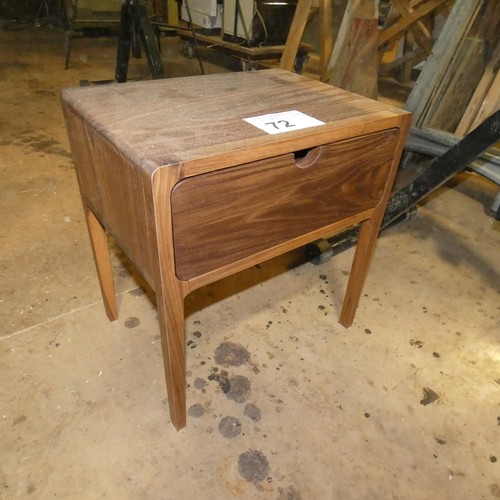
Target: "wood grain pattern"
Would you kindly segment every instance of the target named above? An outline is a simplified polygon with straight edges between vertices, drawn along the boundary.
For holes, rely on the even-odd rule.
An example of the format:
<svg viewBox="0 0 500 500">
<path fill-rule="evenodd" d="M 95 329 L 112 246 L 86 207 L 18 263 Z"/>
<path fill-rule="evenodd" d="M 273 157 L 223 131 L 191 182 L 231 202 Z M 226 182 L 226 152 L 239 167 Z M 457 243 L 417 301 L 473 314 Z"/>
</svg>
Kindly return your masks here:
<svg viewBox="0 0 500 500">
<path fill-rule="evenodd" d="M 292 154 L 182 180 L 174 188 L 171 196 L 174 233 L 175 255 L 177 276 L 181 279 L 189 279 L 301 235 L 318 229 L 376 206 L 381 198 L 398 138 L 398 130 L 391 130 L 323 146 L 320 156 L 312 166 L 303 169 L 297 167 Z"/>
<path fill-rule="evenodd" d="M 312 4 L 312 0 L 298 0 L 297 6 L 294 15 L 289 31 L 280 64 L 281 68 L 288 71 L 292 71 L 294 67 L 294 61 L 305 29 Z"/>
<path fill-rule="evenodd" d="M 479 82 L 485 67 L 485 43 L 482 39 L 465 37 L 457 49 L 456 56 L 448 67 L 443 79 L 443 86 L 444 92 L 429 107 L 426 126 L 433 128 L 450 132 L 454 132 Z"/>
<path fill-rule="evenodd" d="M 63 92 L 64 105 L 88 123 L 96 133 L 105 137 L 114 148 L 135 165 L 151 175 L 157 167 L 181 164 L 189 171 L 192 162 L 210 162 L 211 157 L 217 157 L 217 169 L 231 166 L 222 162 L 226 157 L 235 159 L 236 164 L 268 157 L 274 145 L 284 152 L 294 149 L 289 145 L 296 141 L 307 141 L 311 134 L 340 134 L 351 127 L 358 131 L 368 127 L 381 129 L 390 127 L 382 120 L 399 119 L 403 111 L 287 71 L 274 69 L 259 71 L 221 74 L 129 83 L 105 86 L 69 89 Z M 317 130 L 308 129 L 271 136 L 247 123 L 242 118 L 291 110 L 298 110 L 326 123 Z M 211 171 L 215 166 L 211 161 L 204 171 Z"/>
<path fill-rule="evenodd" d="M 134 166 L 131 161 L 109 143 L 102 135 L 98 134 L 69 109 L 64 107 L 71 147 L 80 189 L 84 203 L 113 236 L 119 245 L 138 268 L 153 289 L 155 285 L 153 268 L 156 257 L 155 227 L 151 211 L 152 203 L 151 181 L 148 176 Z"/>
<path fill-rule="evenodd" d="M 328 73 L 327 69 L 331 56 L 333 48 L 333 31 L 332 27 L 333 19 L 333 0 L 320 0 L 319 5 L 319 23 L 320 27 L 319 40 L 320 45 L 319 49 L 320 51 L 319 58 L 321 81 L 326 81 L 328 78 Z"/>
<path fill-rule="evenodd" d="M 328 68 L 328 82 L 332 85 L 372 98 L 376 98 L 378 91 L 378 50 L 377 46 L 378 34 L 377 8 L 375 2 L 358 0 L 351 0 L 347 5 L 346 9 Z"/>
<path fill-rule="evenodd" d="M 477 116 L 483 105 L 486 96 L 498 72 L 498 68 L 500 61 L 500 39 L 499 39 L 490 60 L 487 64 L 484 72 L 472 96 L 455 132 L 455 135 L 462 137 L 466 135 L 471 130 Z"/>
<path fill-rule="evenodd" d="M 433 100 L 438 99 L 443 93 L 442 84 L 443 76 L 449 64 L 455 58 L 457 45 L 471 27 L 483 0 L 456 0 L 451 13 L 433 47 L 432 53 L 427 60 L 425 66 L 406 102 L 405 108 L 413 113 L 413 126 L 420 128 L 427 122 L 429 107 Z"/>
</svg>

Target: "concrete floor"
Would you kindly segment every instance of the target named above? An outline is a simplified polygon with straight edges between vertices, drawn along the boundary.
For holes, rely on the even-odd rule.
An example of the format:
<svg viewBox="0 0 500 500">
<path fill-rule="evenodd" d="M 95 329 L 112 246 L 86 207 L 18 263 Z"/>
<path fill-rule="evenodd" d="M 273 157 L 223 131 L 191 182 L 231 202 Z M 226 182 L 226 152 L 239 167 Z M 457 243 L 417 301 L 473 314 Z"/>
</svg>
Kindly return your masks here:
<svg viewBox="0 0 500 500">
<path fill-rule="evenodd" d="M 104 315 L 58 97 L 60 89 L 87 80 L 110 79 L 114 72 L 114 41 L 93 39 L 75 40 L 70 69 L 64 71 L 64 35 L 55 29 L 30 29 L 0 33 L 0 206 L 1 326 L 0 333 L 0 498 L 223 499 L 500 499 L 500 223 L 484 214 L 498 188 L 471 174 L 462 175 L 419 208 L 417 217 L 387 231 L 381 236 L 354 325 L 346 331 L 337 322 L 353 251 L 347 251 L 318 268 L 308 263 L 297 265 L 297 254 L 284 256 L 200 290 L 187 299 L 188 427 L 177 433 L 169 422 L 154 298 L 117 247 L 112 250 L 121 318 L 110 324 Z M 182 58 L 175 38 L 163 44 L 169 75 L 198 74 L 197 62 Z M 147 75 L 145 60 L 132 62 L 131 76 Z M 208 71 L 226 71 L 222 66 L 206 64 Z"/>
</svg>

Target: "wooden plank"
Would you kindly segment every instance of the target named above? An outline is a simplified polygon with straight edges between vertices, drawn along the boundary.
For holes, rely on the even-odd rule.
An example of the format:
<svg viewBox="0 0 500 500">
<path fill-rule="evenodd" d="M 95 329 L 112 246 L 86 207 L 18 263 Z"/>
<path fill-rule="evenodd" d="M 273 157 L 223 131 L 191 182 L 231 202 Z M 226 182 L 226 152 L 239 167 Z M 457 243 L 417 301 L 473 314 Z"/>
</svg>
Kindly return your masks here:
<svg viewBox="0 0 500 500">
<path fill-rule="evenodd" d="M 287 38 L 286 44 L 283 53 L 280 64 L 280 68 L 289 71 L 293 71 L 296 56 L 304 31 L 312 5 L 313 0 L 298 0 L 297 6 Z"/>
<path fill-rule="evenodd" d="M 378 32 L 378 22 L 375 4 L 370 0 L 354 0 L 349 4 L 340 29 L 344 38 L 335 44 L 335 61 L 333 53 L 330 64 L 334 63 L 328 74 L 328 83 L 333 85 L 376 100 L 378 87 L 378 63 L 379 59 L 377 46 Z"/>
<path fill-rule="evenodd" d="M 336 66 L 347 38 L 353 20 L 354 14 L 359 7 L 361 0 L 348 0 L 343 16 L 342 20 L 327 68 L 327 72 L 330 72 L 334 66 Z"/>
<path fill-rule="evenodd" d="M 459 47 L 455 57 L 449 66 L 441 86 L 444 89 L 439 98 L 435 100 L 429 108 L 426 126 L 450 132 L 454 132 L 473 94 L 484 71 L 484 59 L 485 44 L 483 39 L 465 37 Z"/>
<path fill-rule="evenodd" d="M 333 49 L 333 28 L 332 30 L 333 13 L 332 4 L 333 0 L 320 0 L 319 11 L 320 35 L 320 72 L 321 80 L 324 81 L 328 79 L 327 75 L 328 73 L 327 68 Z"/>
<path fill-rule="evenodd" d="M 491 59 L 488 63 L 481 79 L 465 111 L 455 132 L 455 134 L 462 137 L 470 131 L 475 120 L 483 104 L 485 97 L 491 86 L 498 70 L 498 65 L 500 61 L 500 43 L 497 43 L 496 49 Z"/>
<path fill-rule="evenodd" d="M 471 126 L 471 130 L 475 128 L 498 109 L 500 108 L 500 72 L 497 71 L 497 73 L 487 94 L 485 98 L 482 103 L 478 113 Z"/>
<path fill-rule="evenodd" d="M 457 46 L 469 29 L 483 0 L 457 0 L 446 22 L 438 39 L 434 45 L 433 50 L 405 105 L 405 109 L 413 113 L 413 125 L 420 127 L 425 119 L 427 110 L 436 94 L 448 66 L 454 55 Z"/>
</svg>

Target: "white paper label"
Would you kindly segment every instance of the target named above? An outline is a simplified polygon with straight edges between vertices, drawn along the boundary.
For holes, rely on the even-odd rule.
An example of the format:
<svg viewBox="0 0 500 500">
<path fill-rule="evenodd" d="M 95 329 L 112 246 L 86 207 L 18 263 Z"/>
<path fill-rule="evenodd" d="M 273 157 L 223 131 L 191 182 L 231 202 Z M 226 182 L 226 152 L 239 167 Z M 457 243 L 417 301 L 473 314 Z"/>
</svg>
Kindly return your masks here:
<svg viewBox="0 0 500 500">
<path fill-rule="evenodd" d="M 245 121 L 258 128 L 270 134 L 275 134 L 297 130 L 323 125 L 323 122 L 296 110 L 263 115 L 243 119 Z"/>
</svg>

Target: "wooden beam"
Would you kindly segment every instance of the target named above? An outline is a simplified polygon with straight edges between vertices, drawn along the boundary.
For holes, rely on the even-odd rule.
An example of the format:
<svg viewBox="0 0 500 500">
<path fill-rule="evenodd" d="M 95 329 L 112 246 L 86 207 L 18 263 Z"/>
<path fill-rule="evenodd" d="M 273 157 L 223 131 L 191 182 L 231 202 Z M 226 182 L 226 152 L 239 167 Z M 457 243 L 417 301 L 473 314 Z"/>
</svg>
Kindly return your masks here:
<svg viewBox="0 0 500 500">
<path fill-rule="evenodd" d="M 384 44 L 388 41 L 397 36 L 402 32 L 417 22 L 422 18 L 444 3 L 449 0 L 430 0 L 420 6 L 407 16 L 402 18 L 395 24 L 381 33 L 378 42 L 379 46 Z"/>
<path fill-rule="evenodd" d="M 280 68 L 285 70 L 292 71 L 294 67 L 295 60 L 297 53 L 304 31 L 313 2 L 313 0 L 299 0 L 296 9 L 288 35 L 285 47 L 280 64 Z"/>
<path fill-rule="evenodd" d="M 432 42 L 432 36 L 431 34 L 423 22 L 419 20 L 410 28 L 413 32 L 416 41 L 427 53 L 431 52 L 433 43 Z M 391 0 L 394 6 L 401 16 L 402 18 L 410 15 L 414 12 L 413 8 L 402 0 Z"/>
<path fill-rule="evenodd" d="M 319 9 L 320 37 L 320 72 L 321 80 L 325 81 L 327 78 L 327 69 L 333 49 L 333 31 L 332 27 L 333 13 L 332 4 L 333 0 L 320 0 Z"/>
</svg>

